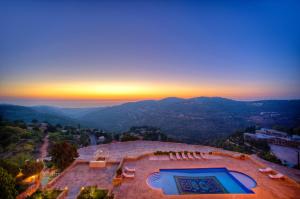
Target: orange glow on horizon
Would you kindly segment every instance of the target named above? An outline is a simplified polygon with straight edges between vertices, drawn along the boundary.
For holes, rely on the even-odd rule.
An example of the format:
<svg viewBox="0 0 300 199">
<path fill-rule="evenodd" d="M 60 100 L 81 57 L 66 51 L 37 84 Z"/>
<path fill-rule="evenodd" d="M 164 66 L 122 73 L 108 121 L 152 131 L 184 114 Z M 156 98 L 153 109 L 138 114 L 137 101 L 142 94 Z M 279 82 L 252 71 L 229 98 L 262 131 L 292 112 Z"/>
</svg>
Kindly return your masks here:
<svg viewBox="0 0 300 199">
<path fill-rule="evenodd" d="M 72 83 L 68 82 L 64 83 L 34 83 L 20 84 L 22 83 L 11 85 L 0 85 L 1 97 L 6 97 L 30 99 L 45 99 L 68 100 L 132 100 L 155 99 L 160 99 L 166 97 L 175 97 L 188 98 L 202 96 L 216 96 L 241 99 L 244 98 L 263 95 L 267 93 L 270 94 L 270 88 L 247 87 L 245 90 L 245 85 L 236 86 L 224 85 L 211 86 L 203 85 L 204 86 L 178 84 L 174 83 L 158 83 L 152 84 L 148 83 L 134 82 L 114 83 L 108 82 L 76 82 Z"/>
</svg>

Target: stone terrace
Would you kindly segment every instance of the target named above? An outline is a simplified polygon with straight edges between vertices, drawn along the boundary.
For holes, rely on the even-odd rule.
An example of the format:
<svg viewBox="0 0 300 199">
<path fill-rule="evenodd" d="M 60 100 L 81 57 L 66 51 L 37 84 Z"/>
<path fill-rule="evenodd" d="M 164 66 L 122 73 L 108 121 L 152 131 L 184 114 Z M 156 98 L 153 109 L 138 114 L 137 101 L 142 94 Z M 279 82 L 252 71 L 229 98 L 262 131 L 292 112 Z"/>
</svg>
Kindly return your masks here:
<svg viewBox="0 0 300 199">
<path fill-rule="evenodd" d="M 105 153 L 108 157 L 108 161 L 116 162 L 120 162 L 124 157 L 131 158 L 135 158 L 144 154 L 152 153 L 159 150 L 162 151 L 197 151 L 208 152 L 217 149 L 212 147 L 197 145 L 191 145 L 180 143 L 161 142 L 151 141 L 131 141 L 127 142 L 118 142 L 107 144 L 92 146 L 85 147 L 78 150 L 79 154 L 79 158 L 77 159 L 84 160 L 94 160 L 94 153 L 98 150 L 102 150 L 104 155 Z"/>
<path fill-rule="evenodd" d="M 179 199 L 210 198 L 214 199 L 219 198 L 263 198 L 268 199 L 272 198 L 287 199 L 299 198 L 300 192 L 300 185 L 288 178 L 283 180 L 272 180 L 265 174 L 258 172 L 258 168 L 265 166 L 260 162 L 251 158 L 246 160 L 240 160 L 225 156 L 207 155 L 207 160 L 183 160 L 179 161 L 169 160 L 167 156 L 155 156 L 150 154 L 157 151 L 199 151 L 203 152 L 216 151 L 220 151 L 230 154 L 234 153 L 220 149 L 197 145 L 190 145 L 178 143 L 157 142 L 145 141 L 136 141 L 134 142 L 121 142 L 87 147 L 79 149 L 79 156 L 78 160 L 94 160 L 96 150 L 101 150 L 108 158 L 108 162 L 117 162 L 125 158 L 124 165 L 130 167 L 136 168 L 136 175 L 134 179 L 125 179 L 121 185 L 113 188 L 113 192 L 117 199 Z M 146 182 L 148 176 L 154 172 L 158 172 L 162 168 L 212 168 L 214 167 L 225 167 L 230 170 L 234 170 L 242 172 L 254 178 L 257 182 L 257 187 L 253 189 L 256 194 L 214 194 L 206 195 L 202 194 L 194 195 L 164 195 L 162 191 L 153 189 L 148 186 Z M 112 189 L 112 180 L 117 165 L 109 163 L 105 169 L 90 169 L 87 163 L 80 163 L 69 171 L 56 182 L 51 187 L 60 188 L 69 187 L 70 193 L 69 198 L 75 198 L 81 186 L 96 185 L 101 188 Z M 145 154 L 149 154 L 148 156 L 141 156 Z"/>
<path fill-rule="evenodd" d="M 79 192 L 81 188 L 81 187 L 90 186 L 95 186 L 100 187 L 106 189 L 111 189 L 112 187 L 112 178 L 116 169 L 117 165 L 108 164 L 106 168 L 90 168 L 88 164 L 89 163 L 78 163 L 54 183 L 55 184 L 51 186 L 52 189 L 56 189 L 63 190 L 66 186 L 69 189 L 68 198 L 75 198 L 76 196 Z"/>
<path fill-rule="evenodd" d="M 127 161 L 124 166 L 132 167 L 136 168 L 136 175 L 134 179 L 126 179 L 121 186 L 115 189 L 116 198 L 121 199 L 125 198 L 128 199 L 193 199 L 197 198 L 202 199 L 206 198 L 217 199 L 242 198 L 240 199 L 254 198 L 261 199 L 259 198 L 272 199 L 296 199 L 300 194 L 300 185 L 290 180 L 275 180 L 271 179 L 265 174 L 260 173 L 258 170 L 258 165 L 251 160 L 239 160 L 228 157 L 223 157 L 216 159 L 197 160 L 197 161 L 190 160 L 186 161 L 182 160 L 181 161 L 161 160 L 152 160 L 148 157 L 147 157 L 134 161 Z M 252 190 L 256 193 L 254 194 L 212 194 L 208 195 L 204 194 L 190 195 L 164 195 L 162 191 L 160 190 L 151 189 L 146 182 L 147 177 L 154 172 L 158 172 L 160 169 L 183 168 L 217 168 L 219 167 L 226 167 L 227 169 L 242 172 L 252 177 L 257 183 L 257 187 Z"/>
</svg>

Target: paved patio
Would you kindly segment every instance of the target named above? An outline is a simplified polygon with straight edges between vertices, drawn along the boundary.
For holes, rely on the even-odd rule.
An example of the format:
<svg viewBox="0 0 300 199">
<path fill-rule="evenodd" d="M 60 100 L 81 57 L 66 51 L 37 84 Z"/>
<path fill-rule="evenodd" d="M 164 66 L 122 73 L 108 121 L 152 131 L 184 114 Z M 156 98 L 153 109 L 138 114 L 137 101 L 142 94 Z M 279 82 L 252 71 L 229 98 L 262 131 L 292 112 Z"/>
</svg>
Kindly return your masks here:
<svg viewBox="0 0 300 199">
<path fill-rule="evenodd" d="M 223 157 L 220 159 L 200 160 L 194 161 L 179 161 L 153 160 L 146 157 L 139 160 L 125 162 L 125 166 L 136 168 L 136 175 L 135 179 L 126 179 L 122 185 L 114 190 L 117 199 L 124 199 L 122 198 L 131 199 L 169 199 L 210 198 L 215 199 L 220 198 L 239 198 L 244 199 L 244 198 L 287 199 L 299 198 L 300 192 L 300 188 L 299 184 L 285 180 L 275 180 L 271 179 L 265 174 L 258 172 L 258 167 L 252 160 L 238 160 L 227 157 Z M 213 194 L 207 195 L 203 194 L 199 195 L 164 195 L 161 190 L 154 190 L 147 185 L 146 180 L 151 173 L 156 172 L 163 168 L 216 168 L 218 167 L 225 167 L 230 170 L 234 170 L 242 172 L 250 176 L 255 179 L 257 183 L 257 187 L 252 190 L 256 193 L 254 194 Z"/>
<path fill-rule="evenodd" d="M 95 185 L 104 189 L 108 189 L 112 188 L 112 184 L 111 184 L 115 169 L 116 169 L 117 165 L 113 165 L 111 164 L 106 166 L 108 167 L 104 168 L 90 168 L 88 164 L 86 163 L 82 163 L 75 165 L 72 169 L 59 179 L 58 180 L 51 188 L 63 190 L 66 186 L 69 189 L 68 198 L 75 198 L 78 193 L 83 186 L 95 186 Z"/>
<path fill-rule="evenodd" d="M 220 198 L 240 198 L 289 199 L 297 198 L 300 194 L 300 184 L 288 179 L 284 180 L 272 180 L 265 174 L 258 172 L 259 164 L 251 159 L 245 160 L 240 160 L 225 156 L 207 155 L 207 159 L 194 161 L 189 160 L 185 161 L 180 161 L 168 160 L 167 156 L 159 156 L 149 155 L 141 157 L 144 154 L 149 154 L 158 151 L 197 151 L 205 152 L 214 151 L 221 151 L 230 154 L 235 153 L 211 147 L 198 145 L 191 145 L 179 143 L 158 142 L 144 141 L 136 141 L 132 142 L 121 142 L 87 147 L 79 149 L 79 156 L 78 160 L 94 160 L 96 151 L 102 151 L 103 155 L 107 156 L 109 162 L 116 162 L 121 161 L 125 157 L 133 159 L 131 160 L 126 159 L 124 166 L 132 167 L 136 168 L 136 175 L 134 179 L 127 179 L 118 187 L 113 188 L 111 184 L 114 173 L 118 165 L 109 163 L 106 168 L 99 169 L 89 168 L 88 163 L 81 163 L 77 165 L 69 171 L 56 182 L 51 187 L 63 189 L 66 186 L 70 189 L 69 198 L 74 198 L 82 186 L 89 186 L 96 185 L 102 188 L 108 189 L 112 188 L 117 199 L 170 199 L 209 198 L 215 199 Z M 182 195 L 164 195 L 161 190 L 155 190 L 149 187 L 146 182 L 147 177 L 154 172 L 156 172 L 163 168 L 212 168 L 216 167 L 225 167 L 230 170 L 234 170 L 242 172 L 250 176 L 257 181 L 257 187 L 253 189 L 256 194 L 238 194 Z"/>
</svg>

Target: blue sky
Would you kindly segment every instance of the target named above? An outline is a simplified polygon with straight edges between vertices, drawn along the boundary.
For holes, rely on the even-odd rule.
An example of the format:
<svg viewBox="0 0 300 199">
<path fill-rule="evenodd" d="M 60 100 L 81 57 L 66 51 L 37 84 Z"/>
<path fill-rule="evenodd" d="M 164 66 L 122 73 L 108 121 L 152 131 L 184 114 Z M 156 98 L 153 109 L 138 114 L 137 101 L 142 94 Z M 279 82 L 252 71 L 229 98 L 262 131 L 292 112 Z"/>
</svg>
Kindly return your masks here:
<svg viewBox="0 0 300 199">
<path fill-rule="evenodd" d="M 181 97 L 190 97 L 202 95 L 227 97 L 237 99 L 283 99 L 300 98 L 300 5 L 299 1 L 262 1 L 121 1 L 0 1 L 0 98 L 4 101 L 39 99 L 50 101 L 54 96 L 39 95 L 34 87 L 46 84 L 45 88 L 58 87 L 58 83 L 65 85 L 81 83 L 107 85 L 114 83 L 130 85 L 153 85 L 151 89 L 152 95 L 135 93 L 127 97 L 129 99 L 159 98 L 166 97 L 161 90 L 154 88 L 168 88 L 174 86 L 173 90 L 184 89 L 165 94 Z M 118 100 L 126 101 L 126 93 L 121 96 L 100 93 L 96 99 L 101 100 Z M 58 96 L 60 101 L 65 96 Z M 188 92 L 183 88 L 191 88 Z M 65 100 L 71 100 L 68 95 Z M 20 90 L 25 91 L 21 96 Z"/>
</svg>

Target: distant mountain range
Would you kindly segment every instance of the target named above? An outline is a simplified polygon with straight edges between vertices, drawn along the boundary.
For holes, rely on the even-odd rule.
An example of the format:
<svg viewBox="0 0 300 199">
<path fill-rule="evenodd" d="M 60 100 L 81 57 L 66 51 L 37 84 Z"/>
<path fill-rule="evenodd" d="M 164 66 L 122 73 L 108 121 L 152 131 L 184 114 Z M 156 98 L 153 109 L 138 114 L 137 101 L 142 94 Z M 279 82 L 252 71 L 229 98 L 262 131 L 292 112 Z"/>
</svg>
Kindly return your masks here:
<svg viewBox="0 0 300 199">
<path fill-rule="evenodd" d="M 164 132 L 172 137 L 189 142 L 197 142 L 205 140 L 209 140 L 226 136 L 238 129 L 244 128 L 250 125 L 257 124 L 267 127 L 275 125 L 282 125 L 290 127 L 295 126 L 300 126 L 300 100 L 274 100 L 252 101 L 238 101 L 216 97 L 199 97 L 190 99 L 172 98 L 167 98 L 160 100 L 151 100 L 127 103 L 120 105 L 110 107 L 82 108 L 62 108 L 47 106 L 38 106 L 28 107 L 12 105 L 0 105 L 0 115 L 4 118 L 11 120 L 15 120 L 20 119 L 29 122 L 33 119 L 55 123 L 75 125 L 79 123 L 83 126 L 90 127 L 95 127 L 111 131 L 120 132 L 128 130 L 132 126 L 136 126 L 145 125 L 159 127 Z"/>
</svg>

